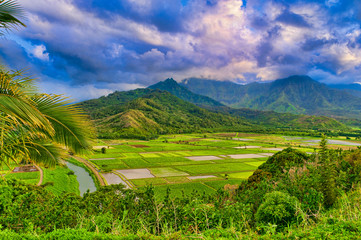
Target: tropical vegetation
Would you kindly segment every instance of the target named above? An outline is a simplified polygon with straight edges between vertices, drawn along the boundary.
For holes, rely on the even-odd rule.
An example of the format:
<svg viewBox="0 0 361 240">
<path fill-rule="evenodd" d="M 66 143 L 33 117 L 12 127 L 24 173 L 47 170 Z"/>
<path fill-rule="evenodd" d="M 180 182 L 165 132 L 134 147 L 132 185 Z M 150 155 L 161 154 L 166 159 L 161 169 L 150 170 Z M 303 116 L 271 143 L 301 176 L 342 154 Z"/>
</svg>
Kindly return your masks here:
<svg viewBox="0 0 361 240">
<path fill-rule="evenodd" d="M 88 149 L 89 145 L 88 141 L 91 133 L 85 116 L 79 108 L 66 98 L 60 95 L 55 95 L 41 94 L 37 92 L 32 78 L 25 76 L 23 72 L 19 71 L 9 71 L 2 68 L 0 71 L 0 158 L 1 164 L 9 165 L 10 162 L 23 163 L 30 162 L 53 166 L 59 161 L 64 152 L 63 147 L 74 153 L 81 153 Z"/>
</svg>

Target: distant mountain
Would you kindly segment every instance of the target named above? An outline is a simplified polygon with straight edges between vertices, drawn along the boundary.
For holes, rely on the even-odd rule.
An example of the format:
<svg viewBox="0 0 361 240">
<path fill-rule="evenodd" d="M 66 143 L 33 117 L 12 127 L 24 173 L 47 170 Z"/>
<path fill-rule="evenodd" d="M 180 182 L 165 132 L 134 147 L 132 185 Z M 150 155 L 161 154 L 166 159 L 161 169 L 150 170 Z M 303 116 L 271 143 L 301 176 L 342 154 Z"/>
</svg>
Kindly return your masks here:
<svg viewBox="0 0 361 240">
<path fill-rule="evenodd" d="M 307 76 L 292 76 L 287 78 L 267 83 L 252 83 L 245 85 L 241 85 L 230 82 L 223 82 L 211 80 L 199 79 L 187 79 L 182 81 L 181 85 L 187 88 L 194 93 L 205 95 L 231 107 L 238 108 L 248 108 L 260 110 L 270 110 L 278 112 L 283 112 L 299 114 L 337 116 L 356 118 L 361 118 L 361 103 L 360 99 L 344 91 L 331 88 L 326 85 L 313 80 Z"/>
<path fill-rule="evenodd" d="M 215 107 L 224 106 L 224 105 L 208 97 L 193 93 L 186 88 L 180 85 L 174 80 L 171 78 L 168 79 L 157 83 L 148 87 L 150 89 L 157 89 L 161 90 L 166 91 L 180 98 L 181 99 L 194 104 L 198 106 L 210 106 Z"/>
<path fill-rule="evenodd" d="M 354 96 L 361 98 L 361 84 L 354 83 L 352 84 L 336 84 L 328 85 L 329 87 L 341 90 L 343 90 Z"/>
<path fill-rule="evenodd" d="M 307 129 L 322 130 L 344 130 L 348 127 L 331 118 L 288 114 L 282 114 L 271 111 L 262 111 L 247 109 L 235 109 L 219 104 L 215 101 L 205 97 L 191 93 L 182 87 L 177 87 L 178 84 L 173 80 L 167 80 L 158 84 L 164 89 L 169 89 L 176 92 L 177 94 L 182 93 L 194 102 L 198 104 L 202 103 L 205 108 L 201 108 L 189 102 L 183 100 L 166 91 L 149 89 L 139 89 L 122 92 L 115 92 L 107 96 L 96 99 L 86 101 L 79 104 L 92 118 L 97 128 L 99 137 L 108 138 L 151 138 L 161 134 L 176 133 L 185 133 L 205 131 L 245 131 L 249 130 L 260 131 L 267 131 L 267 129 L 303 130 Z"/>
</svg>

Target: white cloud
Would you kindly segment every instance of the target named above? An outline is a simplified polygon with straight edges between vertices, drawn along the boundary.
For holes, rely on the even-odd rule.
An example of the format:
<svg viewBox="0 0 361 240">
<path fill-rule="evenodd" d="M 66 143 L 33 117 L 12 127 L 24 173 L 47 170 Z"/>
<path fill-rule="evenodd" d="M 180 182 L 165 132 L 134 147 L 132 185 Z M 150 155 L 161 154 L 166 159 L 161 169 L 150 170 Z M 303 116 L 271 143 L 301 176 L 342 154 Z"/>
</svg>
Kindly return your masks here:
<svg viewBox="0 0 361 240">
<path fill-rule="evenodd" d="M 32 52 L 33 56 L 34 56 L 39 59 L 45 61 L 49 61 L 49 53 L 46 52 L 47 50 L 45 46 L 43 45 L 38 45 L 36 46 L 35 46 Z"/>
</svg>

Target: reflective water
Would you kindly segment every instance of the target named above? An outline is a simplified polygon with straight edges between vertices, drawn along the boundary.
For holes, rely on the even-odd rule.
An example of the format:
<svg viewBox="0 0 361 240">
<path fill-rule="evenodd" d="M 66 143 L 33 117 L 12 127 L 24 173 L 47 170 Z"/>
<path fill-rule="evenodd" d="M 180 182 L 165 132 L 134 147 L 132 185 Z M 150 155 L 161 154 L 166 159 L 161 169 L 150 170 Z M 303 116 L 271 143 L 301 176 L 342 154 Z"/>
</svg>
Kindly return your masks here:
<svg viewBox="0 0 361 240">
<path fill-rule="evenodd" d="M 66 164 L 70 170 L 72 170 L 75 174 L 79 183 L 80 196 L 81 195 L 82 197 L 84 193 L 89 189 L 90 192 L 92 192 L 96 191 L 96 187 L 94 182 L 89 173 L 83 168 L 75 165 L 69 162 L 66 162 Z"/>
<path fill-rule="evenodd" d="M 361 146 L 361 144 L 359 143 L 350 142 L 346 141 L 338 140 L 327 140 L 327 143 L 330 144 L 342 145 L 355 146 Z M 321 141 L 322 140 L 308 140 L 303 142 L 311 142 L 316 143 L 317 141 L 317 143 Z"/>
</svg>

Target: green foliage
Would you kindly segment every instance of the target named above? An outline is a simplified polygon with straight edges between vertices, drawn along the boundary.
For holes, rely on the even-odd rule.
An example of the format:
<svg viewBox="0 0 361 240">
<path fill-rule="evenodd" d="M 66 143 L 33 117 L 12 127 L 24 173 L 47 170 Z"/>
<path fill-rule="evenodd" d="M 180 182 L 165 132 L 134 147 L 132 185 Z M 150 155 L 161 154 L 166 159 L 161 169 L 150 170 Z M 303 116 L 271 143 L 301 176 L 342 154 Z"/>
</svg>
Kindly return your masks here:
<svg viewBox="0 0 361 240">
<path fill-rule="evenodd" d="M 25 27 L 25 24 L 20 20 L 23 16 L 23 10 L 19 4 L 15 1 L 11 0 L 1 0 L 0 3 L 0 28 L 7 30 L 9 30 L 13 28 L 21 27 Z M 0 35 L 3 35 L 3 32 L 0 32 Z"/>
<path fill-rule="evenodd" d="M 280 174 L 285 170 L 289 170 L 292 166 L 299 165 L 306 162 L 306 161 L 310 159 L 310 157 L 306 154 L 300 151 L 291 148 L 287 148 L 277 153 L 271 157 L 263 164 L 258 168 L 263 171 L 263 175 L 269 173 L 273 175 L 271 176 L 276 176 Z M 255 173 L 258 174 L 260 173 Z"/>
<path fill-rule="evenodd" d="M 300 208 L 300 204 L 296 197 L 291 196 L 283 192 L 275 191 L 265 195 L 263 202 L 258 209 L 256 215 L 256 220 L 261 224 L 265 224 L 270 223 L 275 224 L 279 227 L 286 227 L 286 226 L 296 222 L 298 218 L 297 213 L 298 208 Z"/>
<path fill-rule="evenodd" d="M 104 147 L 101 148 L 101 153 L 104 154 L 106 154 L 106 148 Z"/>
<path fill-rule="evenodd" d="M 30 162 L 41 163 L 48 166 L 53 166 L 59 161 L 63 151 L 60 147 L 66 147 L 74 153 L 83 153 L 89 146 L 88 141 L 90 134 L 90 129 L 81 110 L 64 97 L 59 95 L 38 94 L 35 89 L 34 80 L 26 76 L 20 71 L 8 71 L 0 68 L 0 156 L 1 165 L 9 165 L 10 161 L 17 162 Z"/>
</svg>

